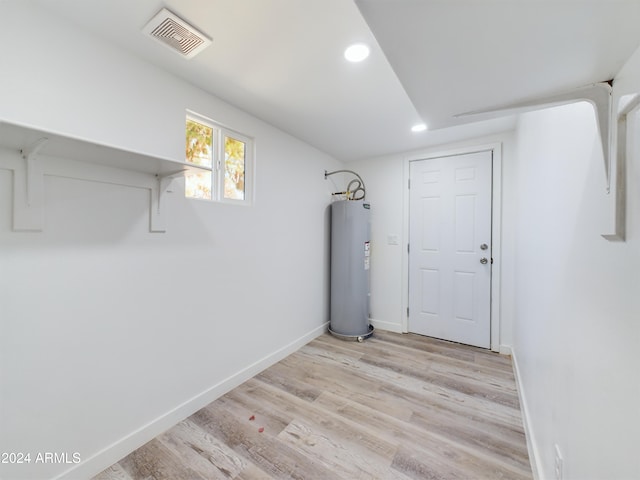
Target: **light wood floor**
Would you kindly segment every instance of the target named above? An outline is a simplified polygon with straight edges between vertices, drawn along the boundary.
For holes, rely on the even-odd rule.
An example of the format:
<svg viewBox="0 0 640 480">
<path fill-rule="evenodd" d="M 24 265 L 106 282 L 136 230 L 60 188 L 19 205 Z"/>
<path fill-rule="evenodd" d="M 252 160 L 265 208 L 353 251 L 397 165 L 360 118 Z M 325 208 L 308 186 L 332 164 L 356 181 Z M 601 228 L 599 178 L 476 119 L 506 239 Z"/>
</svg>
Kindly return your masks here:
<svg viewBox="0 0 640 480">
<path fill-rule="evenodd" d="M 343 341 L 326 334 L 212 403 L 96 476 L 93 480 L 267 479 L 271 478 L 324 479 L 532 479 L 510 358 L 472 347 L 463 346 L 416 335 L 403 335 L 376 331 L 373 337 L 361 343 Z"/>
</svg>

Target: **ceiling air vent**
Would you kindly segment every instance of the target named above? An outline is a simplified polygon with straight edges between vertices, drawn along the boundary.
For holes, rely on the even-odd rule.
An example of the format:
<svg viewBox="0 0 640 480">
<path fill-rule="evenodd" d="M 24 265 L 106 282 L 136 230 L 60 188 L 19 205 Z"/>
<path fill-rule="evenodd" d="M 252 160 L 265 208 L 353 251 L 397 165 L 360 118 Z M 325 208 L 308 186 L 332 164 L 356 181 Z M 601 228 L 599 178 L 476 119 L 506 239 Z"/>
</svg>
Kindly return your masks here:
<svg viewBox="0 0 640 480">
<path fill-rule="evenodd" d="M 185 58 L 192 58 L 212 43 L 211 39 L 168 10 L 163 8 L 157 15 L 155 15 L 143 29 L 143 33 L 147 34 L 176 51 Z"/>
</svg>

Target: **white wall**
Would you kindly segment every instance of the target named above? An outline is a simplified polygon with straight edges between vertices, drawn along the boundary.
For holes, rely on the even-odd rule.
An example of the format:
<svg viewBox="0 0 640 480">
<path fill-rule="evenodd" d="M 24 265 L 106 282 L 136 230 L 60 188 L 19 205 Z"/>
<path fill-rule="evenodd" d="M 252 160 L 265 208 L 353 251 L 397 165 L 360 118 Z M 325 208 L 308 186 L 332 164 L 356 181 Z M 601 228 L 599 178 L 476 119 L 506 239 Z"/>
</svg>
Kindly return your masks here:
<svg viewBox="0 0 640 480">
<path fill-rule="evenodd" d="M 372 241 L 371 290 L 371 321 L 375 327 L 399 332 L 403 331 L 403 321 L 406 316 L 406 290 L 402 288 L 406 280 L 407 214 L 405 200 L 407 188 L 406 170 L 408 159 L 432 156 L 491 144 L 501 144 L 503 177 L 511 175 L 515 145 L 513 131 L 431 147 L 427 149 L 349 163 L 349 168 L 355 170 L 362 176 L 367 188 L 367 200 L 371 203 Z M 501 312 L 500 345 L 511 345 L 511 320 L 513 316 L 512 266 L 514 238 L 512 230 L 503 228 L 501 235 L 502 255 L 501 274 L 503 278 L 501 289 Z M 503 224 L 513 218 L 515 206 L 511 203 L 503 201 L 502 206 Z M 510 183 L 502 184 L 503 198 L 511 198 L 513 193 Z M 388 235 L 399 235 L 399 245 L 389 245 Z"/>
<path fill-rule="evenodd" d="M 613 214 L 611 198 L 606 197 L 602 154 L 591 105 L 579 104 L 522 115 L 516 132 L 435 147 L 423 152 L 413 152 L 348 164 L 364 178 L 372 211 L 371 315 L 375 327 L 401 331 L 403 316 L 403 266 L 407 239 L 403 237 L 405 212 L 402 200 L 407 183 L 402 167 L 408 158 L 455 150 L 465 146 L 501 142 L 503 146 L 502 181 L 501 345 L 512 348 L 517 364 L 539 479 L 554 479 L 554 444 L 558 444 L 564 459 L 564 479 L 640 479 L 640 462 L 637 451 L 640 428 L 640 348 L 640 301 L 638 275 L 640 268 L 640 122 L 638 113 L 631 121 L 628 160 L 628 242 L 615 244 L 602 239 L 601 233 L 609 233 Z M 640 90 L 640 56 L 638 52 L 617 77 L 616 97 Z M 400 246 L 386 244 L 388 234 L 399 234 Z"/>
<path fill-rule="evenodd" d="M 371 205 L 371 251 L 372 261 L 370 273 L 370 312 L 371 322 L 375 327 L 398 332 L 402 332 L 402 263 L 403 253 L 407 248 L 403 233 L 403 160 L 401 154 L 396 156 L 376 158 L 360 162 L 349 163 L 348 168 L 354 170 L 362 177 L 366 187 L 366 199 Z M 399 235 L 399 245 L 388 245 L 386 235 Z"/>
<path fill-rule="evenodd" d="M 638 436 L 640 432 L 640 301 L 638 275 L 640 267 L 640 122 L 637 115 L 633 118 L 628 153 L 628 197 L 627 242 L 619 243 L 606 241 L 600 234 L 607 233 L 612 213 L 610 200 L 605 196 L 605 180 L 601 149 L 592 108 L 586 102 L 527 114 L 520 118 L 517 137 L 517 173 L 513 178 L 518 209 L 515 274 L 516 300 L 513 347 L 527 412 L 531 440 L 537 455 L 540 478 L 554 479 L 554 444 L 558 445 L 564 458 L 564 479 L 623 479 L 640 478 L 640 461 L 638 455 Z M 636 53 L 626 71 L 621 72 L 615 87 L 618 95 L 630 91 L 640 91 L 640 54 Z"/>
<path fill-rule="evenodd" d="M 167 233 L 149 233 L 149 181 L 144 175 L 55 158 L 40 158 L 46 172 L 44 232 L 12 232 L 12 174 L 6 167 L 18 154 L 0 148 L 0 452 L 31 452 L 31 465 L 0 465 L 0 477 L 16 479 L 53 478 L 74 464 L 34 464 L 37 452 L 79 453 L 84 463 L 71 474 L 72 479 L 91 476 L 236 383 L 322 331 L 328 318 L 327 208 L 332 187 L 323 177 L 323 171 L 341 167 L 334 159 L 207 94 L 32 7 L 26 2 L 2 2 L 0 118 L 157 156 L 180 159 L 183 154 L 185 109 L 192 109 L 255 138 L 257 153 L 256 190 L 254 207 L 232 206 L 184 199 L 182 180 L 175 181 L 167 205 Z"/>
</svg>

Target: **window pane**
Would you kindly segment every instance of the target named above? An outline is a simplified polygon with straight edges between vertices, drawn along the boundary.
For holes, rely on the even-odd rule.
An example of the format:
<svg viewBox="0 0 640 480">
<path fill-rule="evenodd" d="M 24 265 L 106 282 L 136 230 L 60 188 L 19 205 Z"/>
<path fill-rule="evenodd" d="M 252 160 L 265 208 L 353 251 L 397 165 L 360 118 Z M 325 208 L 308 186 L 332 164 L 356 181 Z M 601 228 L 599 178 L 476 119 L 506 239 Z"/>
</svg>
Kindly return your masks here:
<svg viewBox="0 0 640 480">
<path fill-rule="evenodd" d="M 189 119 L 186 120 L 186 162 L 207 167 L 212 167 L 213 137 L 213 128 L 199 123 Z"/>
<path fill-rule="evenodd" d="M 205 199 L 212 200 L 212 194 L 211 190 L 212 182 L 212 172 L 204 172 L 200 173 L 185 176 L 185 197 Z"/>
<path fill-rule="evenodd" d="M 244 200 L 245 196 L 245 143 L 239 140 L 225 136 L 225 156 L 224 189 L 224 198 L 231 199 Z"/>
</svg>

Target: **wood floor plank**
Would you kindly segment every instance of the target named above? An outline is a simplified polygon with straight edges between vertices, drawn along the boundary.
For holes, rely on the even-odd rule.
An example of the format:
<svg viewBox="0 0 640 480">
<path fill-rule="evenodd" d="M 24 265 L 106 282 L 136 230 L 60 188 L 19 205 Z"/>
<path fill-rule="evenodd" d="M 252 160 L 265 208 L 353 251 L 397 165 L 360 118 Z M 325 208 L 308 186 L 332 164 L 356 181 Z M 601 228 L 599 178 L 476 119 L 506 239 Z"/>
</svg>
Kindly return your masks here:
<svg viewBox="0 0 640 480">
<path fill-rule="evenodd" d="M 494 428 L 488 428 L 484 425 L 449 415 L 426 415 L 422 413 L 416 413 L 412 418 L 412 423 L 426 431 L 433 432 L 453 443 L 467 447 L 478 455 L 491 458 L 497 463 L 513 466 L 517 470 L 526 470 L 529 466 L 528 453 L 526 447 L 526 440 L 523 435 L 512 435 L 509 430 Z"/>
<path fill-rule="evenodd" d="M 243 480 L 296 479 L 455 479 L 478 480 L 493 479 L 532 480 L 517 392 L 510 358 L 484 350 L 420 336 L 376 331 L 374 336 L 362 343 L 343 341 L 326 333 L 205 407 L 97 476 L 92 480 L 169 480 L 232 479 Z"/>
<path fill-rule="evenodd" d="M 131 476 L 125 471 L 119 463 L 116 463 L 96 476 L 95 476 L 93 480 L 133 480 Z"/>
<path fill-rule="evenodd" d="M 316 472 L 329 478 L 334 473 L 330 470 L 326 469 L 322 464 L 307 457 L 297 449 L 293 449 L 279 441 L 276 437 L 279 431 L 274 432 L 267 429 L 261 432 L 255 423 L 247 421 L 246 417 L 236 419 L 235 412 L 231 411 L 221 402 L 215 402 L 195 413 L 190 418 L 204 429 L 227 444 L 236 452 L 242 455 L 269 475 L 276 478 L 290 478 L 303 480 L 306 472 Z"/>
<path fill-rule="evenodd" d="M 314 385 L 321 391 L 342 394 L 346 393 L 352 400 L 365 405 L 373 405 L 383 409 L 388 414 L 405 421 L 410 420 L 413 410 L 404 402 L 398 402 L 390 395 L 386 395 L 382 390 L 382 383 L 372 375 L 364 374 L 358 369 L 349 369 L 345 368 L 337 370 L 329 364 L 324 366 L 324 370 L 320 369 L 313 373 L 307 372 L 305 376 L 305 381 Z M 277 387 L 276 383 L 271 382 L 271 375 L 279 371 L 280 364 L 269 369 L 269 374 L 256 377 L 256 378 Z"/>
<path fill-rule="evenodd" d="M 416 480 L 430 479 L 439 480 L 467 480 L 471 479 L 488 480 L 531 480 L 531 475 L 523 475 L 509 471 L 505 471 L 495 468 L 476 465 L 473 457 L 464 451 L 450 451 L 451 455 L 446 461 L 444 457 L 420 450 L 415 449 L 408 445 L 402 448 L 395 457 L 391 468 L 399 471 L 407 476 Z"/>
<path fill-rule="evenodd" d="M 413 369 L 406 367 L 403 363 L 376 358 L 372 356 L 364 356 L 361 361 L 388 371 L 397 373 L 409 378 L 413 378 L 434 386 L 439 387 L 471 397 L 481 398 L 486 400 L 515 408 L 519 408 L 519 399 L 515 390 L 506 390 L 497 385 L 484 383 L 473 378 L 469 377 L 465 379 L 433 372 L 428 369 Z"/>
<path fill-rule="evenodd" d="M 285 364 L 281 362 L 257 375 L 257 378 L 267 378 L 269 382 L 290 393 L 295 396 L 312 402 L 321 392 L 321 390 L 306 383 L 297 378 L 295 374 L 295 368 L 291 371 L 286 371 Z"/>
<path fill-rule="evenodd" d="M 247 382 L 253 386 L 255 395 L 259 396 L 262 402 L 267 403 L 275 410 L 279 409 L 288 411 L 297 419 L 303 419 L 307 425 L 312 425 L 322 434 L 338 436 L 343 442 L 364 445 L 371 457 L 382 458 L 389 463 L 396 450 L 395 443 L 385 441 L 382 437 L 371 432 L 366 426 L 333 414 L 325 409 L 319 407 L 314 403 L 305 403 L 285 392 L 279 391 L 267 384 L 261 383 L 258 379 Z"/>
<path fill-rule="evenodd" d="M 128 475 L 134 479 L 153 479 L 158 480 L 162 479 L 185 480 L 205 480 L 205 477 L 203 477 L 190 468 L 190 466 L 177 457 L 156 439 L 154 439 L 130 454 L 119 462 L 119 465 L 126 471 Z"/>
<path fill-rule="evenodd" d="M 401 447 L 408 445 L 423 452 L 423 456 L 428 457 L 434 454 L 438 459 L 439 467 L 438 471 L 456 471 L 459 461 L 458 456 L 463 455 L 466 461 L 477 473 L 486 472 L 480 478 L 492 478 L 497 471 L 503 474 L 507 472 L 521 478 L 528 468 L 528 463 L 522 461 L 519 449 L 505 440 L 504 446 L 508 453 L 498 451 L 498 454 L 492 449 L 465 438 L 470 429 L 464 429 L 464 420 L 458 420 L 433 416 L 434 422 L 413 421 L 408 423 L 400 422 L 380 411 L 366 407 L 328 393 L 323 393 L 314 403 L 320 404 L 327 410 L 336 412 L 359 423 L 365 424 L 377 431 L 386 434 L 385 439 L 389 441 L 396 440 Z M 503 438 L 499 435 L 486 434 L 485 441 L 494 444 L 499 443 Z M 462 435 L 450 435 L 449 433 L 456 430 L 461 431 Z M 475 432 L 474 438 L 482 437 L 482 432 Z M 447 423 L 448 420 L 453 420 L 453 425 Z M 526 448 L 524 454 L 526 460 Z"/>
<path fill-rule="evenodd" d="M 392 464 L 391 468 L 404 474 L 410 478 L 417 480 L 466 480 L 468 475 L 463 468 L 456 466 L 459 459 L 457 455 L 452 455 L 451 459 L 446 459 L 442 456 L 426 454 L 422 451 L 415 450 L 408 446 L 404 446 L 396 455 Z"/>
<path fill-rule="evenodd" d="M 436 401 L 434 395 L 449 402 L 456 403 L 469 407 L 475 407 L 479 411 L 491 412 L 495 407 L 495 403 L 492 399 L 485 396 L 475 395 L 470 396 L 465 393 L 463 388 L 452 389 L 443 387 L 441 382 L 424 381 L 422 377 L 428 367 L 419 371 L 402 372 L 402 365 L 392 364 L 381 362 L 367 362 L 364 356 L 361 362 L 355 369 L 345 365 L 343 369 L 336 370 L 338 363 L 331 364 L 329 359 L 324 365 L 314 364 L 314 368 L 307 371 L 306 377 L 308 382 L 318 386 L 327 391 L 372 391 L 376 401 L 379 397 L 381 389 L 403 397 L 403 390 L 426 396 L 425 400 Z M 500 415 L 505 415 L 521 425 L 519 409 L 513 407 L 517 402 L 517 394 L 512 392 L 513 396 L 509 398 L 510 408 L 502 409 Z M 303 352 L 297 352 L 302 356 L 314 351 L 313 347 L 309 344 Z M 393 400 L 386 405 L 401 405 Z M 474 389 L 473 384 L 465 389 Z M 479 385 L 484 390 L 486 385 Z M 408 410 L 404 409 L 405 415 Z M 310 359 L 315 357 L 309 355 Z"/>
<path fill-rule="evenodd" d="M 158 437 L 159 441 L 181 459 L 183 463 L 188 465 L 205 479 L 223 479 L 233 478 L 246 468 L 248 462 L 242 457 L 238 455 L 224 443 L 207 433 L 191 421 L 187 419 Z"/>
<path fill-rule="evenodd" d="M 507 372 L 501 369 L 497 369 L 483 364 L 479 364 L 474 361 L 465 361 L 449 357 L 445 357 L 428 352 L 418 351 L 408 348 L 397 348 L 389 349 L 388 344 L 371 342 L 365 356 L 383 360 L 390 360 L 402 364 L 406 369 L 419 371 L 427 370 L 454 378 L 459 377 L 501 388 L 511 393 L 516 393 L 514 376 L 512 371 Z M 331 344 L 323 343 L 321 348 L 310 348 L 306 351 L 321 358 L 325 354 L 330 352 L 335 346 Z M 338 354 L 333 359 L 338 360 Z"/>
<path fill-rule="evenodd" d="M 388 346 L 394 345 L 400 348 L 410 348 L 417 352 L 428 352 L 437 354 L 445 358 L 449 358 L 467 361 L 474 361 L 476 350 L 474 347 L 459 348 L 459 345 L 453 343 L 412 334 L 403 335 L 401 339 L 390 332 L 379 332 L 376 335 L 376 341 L 384 342 Z"/>
<path fill-rule="evenodd" d="M 332 470 L 339 472 L 343 478 L 383 478 L 403 480 L 407 478 L 399 472 L 393 475 L 390 474 L 390 466 L 395 452 L 388 458 L 383 458 L 377 455 L 372 455 L 365 445 L 360 444 L 352 438 L 348 439 L 340 435 L 334 435 L 327 433 L 326 429 L 311 422 L 300 420 L 294 420 L 280 435 L 284 442 L 303 451 L 308 457 L 316 459 Z"/>
<path fill-rule="evenodd" d="M 265 472 L 254 465 L 251 465 L 245 469 L 236 476 L 233 480 L 271 480 L 275 478 L 271 476 Z"/>
</svg>

